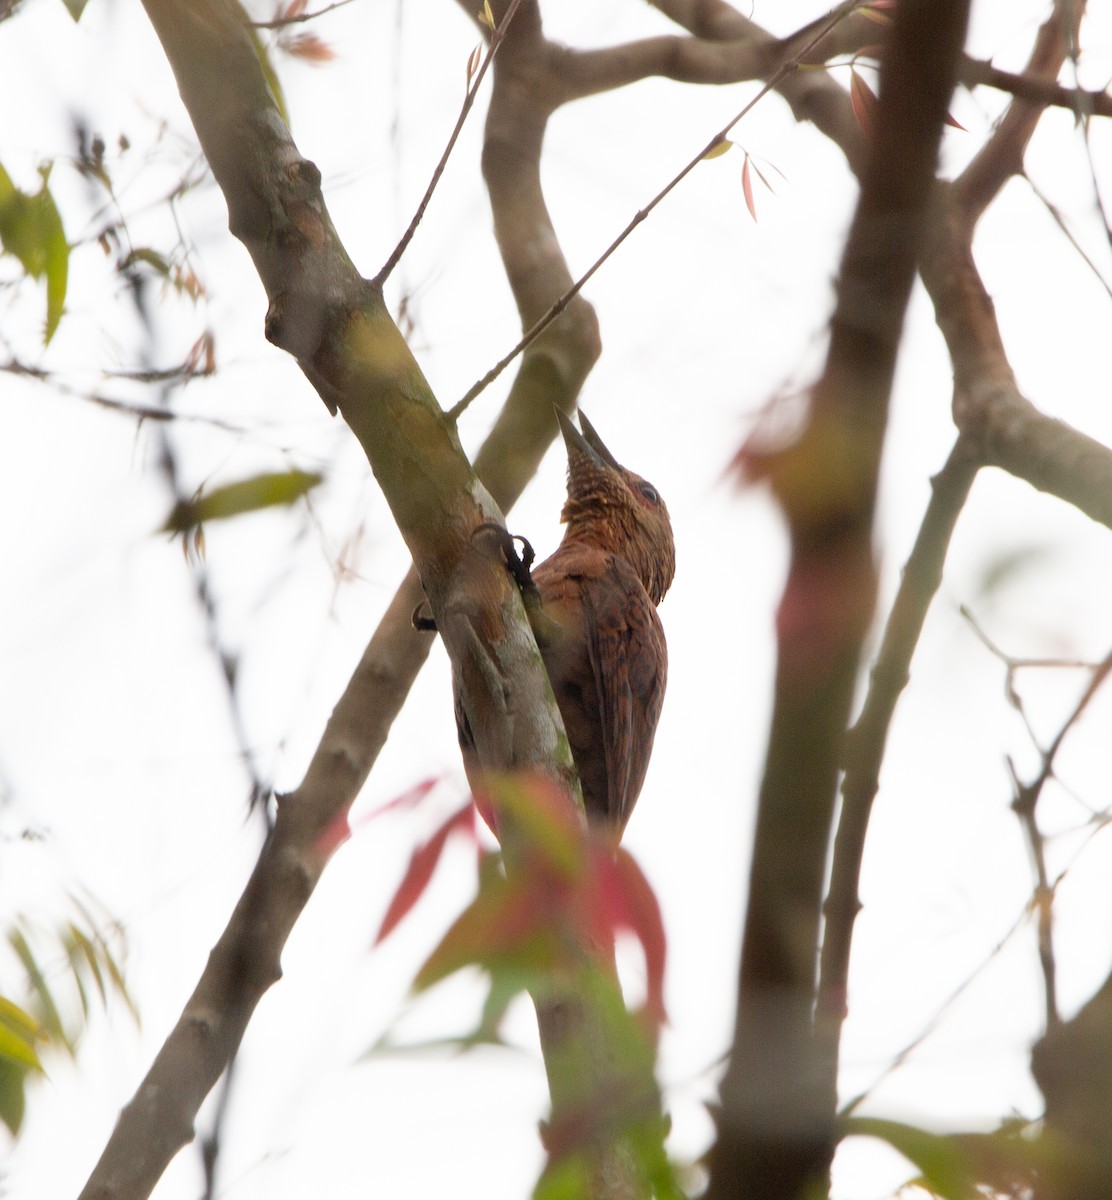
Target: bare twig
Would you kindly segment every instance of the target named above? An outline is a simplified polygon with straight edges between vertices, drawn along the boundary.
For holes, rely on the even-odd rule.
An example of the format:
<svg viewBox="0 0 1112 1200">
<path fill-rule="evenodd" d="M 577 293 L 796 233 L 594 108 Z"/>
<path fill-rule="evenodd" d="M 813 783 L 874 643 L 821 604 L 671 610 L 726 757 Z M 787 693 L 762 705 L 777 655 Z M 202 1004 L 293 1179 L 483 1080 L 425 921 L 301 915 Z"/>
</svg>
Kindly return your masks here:
<svg viewBox="0 0 1112 1200">
<path fill-rule="evenodd" d="M 595 261 L 524 335 L 482 378 L 477 381 L 447 413 L 449 420 L 455 421 L 525 348 L 538 338 L 564 311 L 569 303 L 636 229 L 671 192 L 693 171 L 712 149 L 725 140 L 736 125 L 791 72 L 797 69 L 804 56 L 833 28 L 856 8 L 858 0 L 846 0 L 829 14 L 811 40 L 779 67 L 759 90 L 643 208 L 637 211 L 624 228 Z"/>
<path fill-rule="evenodd" d="M 468 86 L 459 115 L 440 159 L 435 167 L 425 192 L 405 232 L 383 266 L 373 280 L 374 285 L 381 288 L 390 275 L 412 240 L 430 202 L 473 105 L 484 78 L 500 47 L 521 0 L 512 0 L 502 19 L 490 35 L 487 51 L 479 68 L 468 82 Z"/>
<path fill-rule="evenodd" d="M 354 0 L 335 0 L 322 8 L 314 11 L 295 14 L 276 18 L 266 21 L 252 21 L 251 25 L 257 29 L 279 30 L 292 25 L 306 23 L 320 18 L 334 11 L 354 2 Z"/>
<path fill-rule="evenodd" d="M 965 56 L 959 71 L 960 81 L 970 88 L 981 85 L 1005 92 L 1017 98 L 1043 106 L 1061 107 L 1074 112 L 1083 112 L 1105 117 L 1112 116 L 1112 95 L 1107 91 L 1090 91 L 1077 88 L 1068 88 L 1040 75 L 1018 74 L 999 69 L 989 62 Z"/>
<path fill-rule="evenodd" d="M 867 828 L 879 782 L 879 774 L 896 705 L 910 677 L 910 664 L 924 625 L 927 612 L 941 582 L 944 563 L 954 530 L 977 471 L 959 440 L 941 471 L 932 479 L 932 494 L 916 540 L 904 570 L 873 668 L 863 710 L 846 740 L 841 812 L 834 845 L 830 884 L 824 912 L 826 920 L 821 953 L 817 1014 L 832 1053 L 836 1054 L 845 1015 L 852 933 L 859 909 L 858 888 Z"/>
</svg>

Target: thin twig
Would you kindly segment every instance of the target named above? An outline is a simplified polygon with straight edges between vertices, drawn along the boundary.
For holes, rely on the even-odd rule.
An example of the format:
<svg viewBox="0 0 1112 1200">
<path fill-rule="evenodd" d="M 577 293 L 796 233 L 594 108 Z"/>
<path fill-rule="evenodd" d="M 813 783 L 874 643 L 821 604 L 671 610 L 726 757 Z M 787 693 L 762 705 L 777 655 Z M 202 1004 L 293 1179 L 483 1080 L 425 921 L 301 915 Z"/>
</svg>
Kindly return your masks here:
<svg viewBox="0 0 1112 1200">
<path fill-rule="evenodd" d="M 1013 679 L 1019 665 L 1032 665 L 1030 661 L 1022 664 L 1003 654 L 968 617 L 983 643 L 1007 666 L 1008 695 L 1017 705 L 1042 759 L 1039 773 L 1029 783 L 1021 783 L 1011 758 L 1007 762 L 1015 790 L 1012 805 L 1021 825 L 1031 856 L 1036 882 L 1033 904 L 1037 917 L 1037 945 L 1043 984 L 1046 1029 L 1052 1028 L 1060 1023 L 1057 1000 L 1056 961 L 1053 945 L 1053 900 L 1056 884 L 1051 884 L 1046 864 L 1045 839 L 1037 823 L 1037 804 L 1045 786 L 1054 773 L 1054 761 L 1065 738 L 1091 702 L 1097 691 L 1112 671 L 1112 650 L 1096 665 L 1090 667 L 1091 677 L 1080 698 L 1046 750 L 1039 747 L 1015 689 Z"/>
<path fill-rule="evenodd" d="M 8 362 L 0 364 L 0 373 L 6 372 L 42 383 L 58 395 L 91 403 L 114 413 L 141 421 L 168 422 L 172 421 L 198 423 L 226 432 L 241 435 L 248 432 L 247 428 L 214 416 L 174 411 L 167 407 L 140 403 L 104 395 L 67 384 L 56 378 L 51 371 L 10 358 Z M 184 384 L 189 380 L 184 378 L 180 381 Z"/>
<path fill-rule="evenodd" d="M 1015 791 L 1012 806 L 1019 820 L 1031 857 L 1036 879 L 1033 906 L 1036 913 L 1037 950 L 1043 984 L 1045 1029 L 1049 1030 L 1060 1023 L 1057 1000 L 1056 963 L 1053 946 L 1053 889 L 1050 884 L 1046 864 L 1045 839 L 1039 828 L 1035 810 L 1039 788 L 1035 791 L 1020 783 L 1014 764 L 1009 756 L 1007 763 Z"/>
<path fill-rule="evenodd" d="M 893 1075 L 928 1038 L 941 1026 L 946 1015 L 994 959 L 998 957 L 1024 925 L 1030 906 L 1026 905 L 1004 935 L 990 950 L 981 964 L 961 982 L 957 986 L 933 1014 L 923 1029 L 890 1060 L 869 1086 L 843 1104 L 839 1111 L 839 1118 L 848 1117 L 864 1103 L 883 1081 Z"/>
<path fill-rule="evenodd" d="M 502 20 L 491 34 L 487 52 L 478 70 L 470 81 L 458 118 L 439 161 L 431 177 L 425 192 L 404 234 L 387 260 L 373 280 L 374 286 L 381 288 L 408 247 L 425 213 L 476 98 L 484 77 L 494 58 L 509 26 L 522 0 L 512 0 Z"/>
<path fill-rule="evenodd" d="M 839 23 L 858 7 L 858 0 L 848 0 L 833 9 L 814 37 L 778 68 L 762 86 L 755 96 L 659 191 L 645 207 L 637 211 L 625 227 L 587 270 L 522 337 L 513 348 L 476 382 L 446 414 L 450 421 L 456 421 L 478 395 L 484 391 L 520 353 L 541 335 L 563 312 L 567 305 L 636 229 L 653 211 L 704 159 L 709 151 L 722 142 L 739 122 L 790 73 L 797 69 L 802 59 Z"/>
<path fill-rule="evenodd" d="M 291 25 L 305 23 L 319 18 L 328 14 L 353 2 L 353 0 L 336 0 L 321 9 L 311 12 L 282 17 L 278 17 L 268 21 L 251 21 L 252 27 L 258 29 L 279 30 Z"/>
<path fill-rule="evenodd" d="M 1035 184 L 1025 171 L 1023 177 L 1037 198 L 1057 225 L 1072 247 L 1099 282 L 1107 294 L 1112 298 L 1112 285 L 1103 275 L 1099 267 L 1081 245 L 1067 225 L 1061 212 Z M 1091 151 L 1087 155 L 1093 180 L 1095 199 L 1098 210 L 1103 217 L 1104 211 L 1093 167 Z M 1108 227 L 1106 219 L 1104 227 L 1108 236 Z M 1086 136 L 1086 144 L 1088 148 L 1088 140 Z"/>
<path fill-rule="evenodd" d="M 944 564 L 956 524 L 968 497 L 977 469 L 959 438 L 940 472 L 932 480 L 932 493 L 915 542 L 905 566 L 870 676 L 868 691 L 860 715 L 846 738 L 841 812 L 835 837 L 825 912 L 826 925 L 822 942 L 816 1015 L 831 1054 L 837 1055 L 846 1008 L 850 956 L 855 919 L 860 909 L 859 885 L 866 835 L 879 782 L 879 774 L 897 704 L 909 680 L 911 662 L 920 640 L 928 611 L 941 583 Z"/>
</svg>

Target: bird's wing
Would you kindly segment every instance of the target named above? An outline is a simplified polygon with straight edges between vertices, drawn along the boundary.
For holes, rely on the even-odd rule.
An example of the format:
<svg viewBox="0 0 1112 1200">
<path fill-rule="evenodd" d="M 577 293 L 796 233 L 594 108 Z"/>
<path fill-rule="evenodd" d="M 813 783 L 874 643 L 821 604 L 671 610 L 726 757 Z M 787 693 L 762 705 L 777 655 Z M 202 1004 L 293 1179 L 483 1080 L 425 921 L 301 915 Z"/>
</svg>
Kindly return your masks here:
<svg viewBox="0 0 1112 1200">
<path fill-rule="evenodd" d="M 667 653 L 664 634 L 656 609 L 632 567 L 622 558 L 610 557 L 604 577 L 582 591 L 589 654 L 597 692 L 601 730 L 605 751 L 607 779 L 607 817 L 619 831 L 624 828 L 643 785 L 665 691 L 667 671 Z"/>
</svg>

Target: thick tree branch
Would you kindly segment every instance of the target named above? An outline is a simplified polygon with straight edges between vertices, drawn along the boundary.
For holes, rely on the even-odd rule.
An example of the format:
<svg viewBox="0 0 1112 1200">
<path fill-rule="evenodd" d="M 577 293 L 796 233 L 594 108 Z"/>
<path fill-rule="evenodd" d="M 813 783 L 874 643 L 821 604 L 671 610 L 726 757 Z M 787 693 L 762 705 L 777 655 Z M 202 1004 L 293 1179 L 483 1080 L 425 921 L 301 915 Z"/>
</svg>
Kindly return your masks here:
<svg viewBox="0 0 1112 1200">
<path fill-rule="evenodd" d="M 1018 472 L 1029 478 L 1040 461 L 1063 465 L 1061 456 L 1048 448 L 1083 437 L 1040 416 L 1018 395 L 992 307 L 973 262 L 972 237 L 979 216 L 1007 179 L 1022 166 L 1022 155 L 1042 109 L 1018 100 L 956 185 L 937 185 L 921 266 L 955 369 L 955 412 L 962 433 L 946 465 L 935 480 L 932 497 L 890 615 L 862 713 L 847 741 L 842 811 L 834 851 L 821 962 L 818 1026 L 827 1057 L 836 1060 L 847 995 L 850 947 L 857 912 L 859 878 L 867 827 L 889 729 L 931 599 L 938 586 L 949 541 L 977 469 L 1007 453 Z M 1055 78 L 1065 50 L 1059 11 L 1040 29 L 1024 79 Z M 978 421 L 995 424 L 1008 409 L 1017 415 L 1004 438 L 978 429 Z M 1026 424 L 1027 437 L 1017 437 L 1019 426 Z M 1112 456 L 1099 448 L 1112 471 Z"/>
<path fill-rule="evenodd" d="M 327 402 L 339 408 L 361 441 L 406 539 L 458 673 L 466 679 L 502 680 L 496 697 L 465 687 L 464 698 L 485 763 L 554 773 L 564 787 L 574 787 L 574 775 L 547 680 L 516 593 L 500 563 L 474 551 L 468 531 L 501 514 L 472 474 L 400 335 L 382 308 L 381 295 L 358 276 L 335 236 L 319 191 L 319 173 L 297 153 L 266 89 L 239 8 L 225 0 L 178 5 L 166 0 L 150 0 L 148 8 L 229 208 L 231 227 L 250 250 L 270 298 L 266 334 L 296 356 Z M 389 696 L 408 689 L 408 663 L 392 669 L 390 649 L 418 637 L 407 627 L 413 598 L 402 589 L 336 711 L 301 788 L 280 800 L 277 824 L 235 913 L 186 1009 L 119 1123 L 83 1194 L 86 1198 L 147 1196 L 173 1153 L 191 1138 L 195 1111 L 232 1057 L 260 995 L 280 975 L 279 952 L 332 850 L 345 833 L 345 815 L 381 745 L 396 707 Z M 378 707 L 388 714 L 370 730 L 363 714 Z M 507 696 L 511 698 L 513 722 L 498 719 Z"/>
<path fill-rule="evenodd" d="M 927 248 L 920 266 L 954 365 L 954 419 L 964 439 L 966 452 L 984 465 L 996 466 L 1069 503 L 1095 520 L 1112 528 L 1112 451 L 1061 421 L 1042 413 L 1018 391 L 992 304 L 976 266 L 972 246 L 975 223 L 1007 180 L 1023 170 L 1023 154 L 1044 108 L 1030 100 L 1017 100 L 973 161 L 952 185 L 938 188 Z M 1055 79 L 1076 36 L 1084 5 L 1061 0 L 1039 32 L 1024 77 L 1034 81 Z"/>
<path fill-rule="evenodd" d="M 864 635 L 871 618 L 876 591 L 871 541 L 877 477 L 891 382 L 907 299 L 914 276 L 941 135 L 965 32 L 968 4 L 903 0 L 897 9 L 882 73 L 877 127 L 843 261 L 826 370 L 813 395 L 809 426 L 795 445 L 762 463 L 789 522 L 792 549 L 789 574 L 778 616 L 778 660 L 772 725 L 758 811 L 744 936 L 735 1037 L 721 1092 L 718 1141 L 712 1151 L 710 1197 L 799 1198 L 823 1187 L 835 1143 L 836 1067 L 813 1037 L 811 1020 L 823 879 L 842 748 Z"/>
</svg>

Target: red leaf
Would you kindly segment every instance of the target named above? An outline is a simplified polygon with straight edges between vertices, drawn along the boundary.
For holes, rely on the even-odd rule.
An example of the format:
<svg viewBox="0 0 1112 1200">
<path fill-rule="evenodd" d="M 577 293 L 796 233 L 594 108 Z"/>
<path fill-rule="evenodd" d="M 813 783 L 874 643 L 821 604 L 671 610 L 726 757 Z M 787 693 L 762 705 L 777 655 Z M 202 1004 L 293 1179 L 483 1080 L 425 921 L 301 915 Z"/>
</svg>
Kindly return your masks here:
<svg viewBox="0 0 1112 1200">
<path fill-rule="evenodd" d="M 851 69 L 850 92 L 851 105 L 855 118 L 866 137 L 871 138 L 875 130 L 877 102 L 877 97 L 855 68 Z"/>
<path fill-rule="evenodd" d="M 743 163 L 742 176 L 742 185 L 746 204 L 752 219 L 756 222 L 757 218 L 751 178 L 750 158 L 747 152 Z"/>
<path fill-rule="evenodd" d="M 416 848 L 411 857 L 409 865 L 387 909 L 373 944 L 378 945 L 386 938 L 415 905 L 428 885 L 449 836 L 456 830 L 462 828 L 473 828 L 473 809 L 469 798 L 466 805 L 449 816 L 426 843 Z"/>
<path fill-rule="evenodd" d="M 311 33 L 300 33 L 283 39 L 282 44 L 283 49 L 291 56 L 300 58 L 312 64 L 319 65 L 332 60 L 336 57 L 336 52 L 331 46 L 316 35 Z"/>
<path fill-rule="evenodd" d="M 332 855 L 351 835 L 351 830 L 348 820 L 348 811 L 344 809 L 333 817 L 318 835 L 314 844 L 314 850 L 320 855 L 325 863 Z"/>
<path fill-rule="evenodd" d="M 369 821 L 388 812 L 403 808 L 413 808 L 429 794 L 439 781 L 440 777 L 427 777 L 365 816 L 360 820 L 359 824 Z"/>
<path fill-rule="evenodd" d="M 945 124 L 958 129 L 964 132 L 968 132 L 969 131 L 954 118 L 952 114 L 947 113 L 945 120 Z"/>
<path fill-rule="evenodd" d="M 493 878 L 488 880 L 474 900 L 455 921 L 417 973 L 414 986 L 424 989 L 467 965 L 485 965 L 491 970 L 500 959 L 502 966 L 522 969 L 527 965 L 543 971 L 553 960 L 557 944 L 552 934 L 554 916 L 562 907 L 546 888 L 536 886 L 536 880 Z"/>
<path fill-rule="evenodd" d="M 496 834 L 503 817 L 513 823 L 516 837 L 524 848 L 548 868 L 566 875 L 574 875 L 582 866 L 584 858 L 585 830 L 571 797 L 551 778 L 536 773 L 492 774 L 485 776 L 482 792 L 476 794 L 476 804 L 483 818 Z"/>
<path fill-rule="evenodd" d="M 645 957 L 647 986 L 646 1009 L 654 1027 L 659 1027 L 666 1019 L 664 999 L 664 978 L 666 959 L 666 936 L 659 904 L 652 888 L 638 864 L 626 850 L 620 848 L 613 857 L 608 851 L 596 859 L 598 870 L 598 901 L 610 930 L 611 937 L 619 931 L 628 929 L 640 943 Z"/>
</svg>

